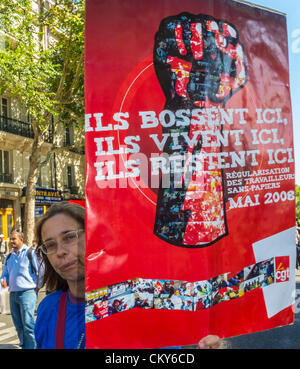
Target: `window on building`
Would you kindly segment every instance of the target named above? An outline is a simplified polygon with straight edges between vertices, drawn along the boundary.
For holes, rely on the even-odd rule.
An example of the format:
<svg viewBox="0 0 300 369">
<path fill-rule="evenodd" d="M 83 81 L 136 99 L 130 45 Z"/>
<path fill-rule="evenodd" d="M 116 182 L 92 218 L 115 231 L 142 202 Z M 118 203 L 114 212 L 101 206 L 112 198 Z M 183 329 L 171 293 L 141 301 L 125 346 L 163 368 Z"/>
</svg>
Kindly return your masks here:
<svg viewBox="0 0 300 369">
<path fill-rule="evenodd" d="M 10 170 L 9 169 L 9 161 L 10 163 L 9 156 L 9 151 L 4 150 L 0 150 L 0 175 L 9 175 Z"/>
<path fill-rule="evenodd" d="M 65 128 L 65 145 L 68 146 L 73 145 L 74 143 L 74 131 L 72 126 L 70 126 Z"/>
<path fill-rule="evenodd" d="M 0 181 L 2 182 L 6 182 L 11 183 L 10 164 L 10 158 L 9 151 L 4 150 L 0 150 Z"/>
<path fill-rule="evenodd" d="M 73 194 L 78 194 L 78 187 L 76 187 L 74 171 L 74 167 L 72 166 L 67 166 L 67 182 L 66 186 L 70 193 Z"/>
<path fill-rule="evenodd" d="M 71 189 L 74 185 L 74 170 L 72 166 L 67 166 L 67 188 Z"/>
<path fill-rule="evenodd" d="M 5 117 L 8 117 L 8 99 L 3 97 L 1 99 L 1 115 Z"/>
<path fill-rule="evenodd" d="M 9 235 L 11 232 L 13 228 L 13 215 L 11 214 L 7 214 L 7 234 Z"/>
</svg>

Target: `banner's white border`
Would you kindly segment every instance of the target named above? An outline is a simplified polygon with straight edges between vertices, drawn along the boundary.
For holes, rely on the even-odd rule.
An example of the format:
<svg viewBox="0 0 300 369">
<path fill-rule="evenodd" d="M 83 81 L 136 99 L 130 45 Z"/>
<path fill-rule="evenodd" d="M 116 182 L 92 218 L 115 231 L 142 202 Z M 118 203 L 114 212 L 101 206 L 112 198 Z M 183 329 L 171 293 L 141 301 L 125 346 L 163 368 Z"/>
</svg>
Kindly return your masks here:
<svg viewBox="0 0 300 369">
<path fill-rule="evenodd" d="M 259 241 L 253 244 L 253 252 L 257 263 L 272 257 L 289 255 L 290 259 L 290 274 L 289 281 L 280 283 L 275 283 L 262 289 L 264 297 L 268 318 L 272 317 L 284 309 L 295 303 L 295 278 L 296 256 L 296 248 L 295 237 L 296 233 L 295 226 L 291 228 Z"/>
</svg>

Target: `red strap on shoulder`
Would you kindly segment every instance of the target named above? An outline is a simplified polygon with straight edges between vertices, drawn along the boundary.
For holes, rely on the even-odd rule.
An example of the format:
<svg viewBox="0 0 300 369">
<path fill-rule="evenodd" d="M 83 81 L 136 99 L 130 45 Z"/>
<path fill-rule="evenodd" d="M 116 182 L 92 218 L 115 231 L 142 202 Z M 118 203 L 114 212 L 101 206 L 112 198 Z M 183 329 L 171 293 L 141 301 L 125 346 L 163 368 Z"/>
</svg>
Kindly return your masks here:
<svg viewBox="0 0 300 369">
<path fill-rule="evenodd" d="M 64 349 L 64 340 L 65 326 L 66 308 L 66 304 L 67 292 L 62 292 L 60 299 L 58 312 L 58 316 L 56 328 L 56 330 L 55 349 Z"/>
</svg>

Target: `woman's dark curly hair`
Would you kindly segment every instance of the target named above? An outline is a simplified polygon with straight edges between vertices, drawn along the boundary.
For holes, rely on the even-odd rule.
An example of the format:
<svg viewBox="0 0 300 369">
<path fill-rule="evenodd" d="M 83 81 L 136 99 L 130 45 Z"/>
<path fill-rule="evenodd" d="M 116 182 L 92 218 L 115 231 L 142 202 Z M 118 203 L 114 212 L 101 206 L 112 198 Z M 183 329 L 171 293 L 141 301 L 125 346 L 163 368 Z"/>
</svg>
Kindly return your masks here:
<svg viewBox="0 0 300 369">
<path fill-rule="evenodd" d="M 46 213 L 37 220 L 35 226 L 35 238 L 37 242 L 37 249 L 40 255 L 42 255 L 43 261 L 44 261 L 45 269 L 42 282 L 42 286 L 46 286 L 47 292 L 52 292 L 57 290 L 61 290 L 66 291 L 68 287 L 67 281 L 60 277 L 58 273 L 54 270 L 49 261 L 47 256 L 41 251 L 42 239 L 41 232 L 42 234 L 42 228 L 45 222 L 52 217 L 58 214 L 64 214 L 69 216 L 77 221 L 81 225 L 82 229 L 85 229 L 85 209 L 81 206 L 75 203 L 71 203 L 64 201 L 53 205 L 48 209 Z"/>
</svg>

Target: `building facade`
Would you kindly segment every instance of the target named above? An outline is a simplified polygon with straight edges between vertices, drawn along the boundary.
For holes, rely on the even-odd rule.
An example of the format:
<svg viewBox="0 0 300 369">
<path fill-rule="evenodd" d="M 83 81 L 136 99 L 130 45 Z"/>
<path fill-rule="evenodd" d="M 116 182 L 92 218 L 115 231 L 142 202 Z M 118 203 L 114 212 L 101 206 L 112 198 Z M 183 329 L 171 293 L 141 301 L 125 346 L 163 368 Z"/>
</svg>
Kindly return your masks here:
<svg viewBox="0 0 300 369">
<path fill-rule="evenodd" d="M 12 229 L 23 229 L 26 188 L 26 184 L 29 171 L 29 160 L 34 136 L 28 112 L 22 105 L 22 100 L 8 95 L 0 95 L 0 233 L 7 239 Z M 36 201 L 35 216 L 37 217 L 43 214 L 52 203 L 64 200 L 84 200 L 84 184 L 85 166 L 84 143 L 84 134 L 75 129 L 72 125 L 66 127 L 59 122 L 59 117 L 52 117 L 52 127 L 42 147 L 42 164 L 36 188 Z M 36 32 L 33 36 L 43 49 L 47 49 L 49 44 L 55 42 L 55 37 L 45 25 L 44 27 L 41 40 Z M 55 4 L 51 0 L 32 0 L 32 12 L 39 14 L 41 9 L 46 10 Z M 7 40 L 14 43 L 14 39 L 0 30 L 0 47 L 3 51 L 7 46 Z M 54 138 L 57 149 L 49 156 Z M 55 139 L 53 136 L 55 124 Z"/>
<path fill-rule="evenodd" d="M 33 138 L 32 128 L 25 111 L 20 108 L 21 103 L 8 96 L 0 96 L 0 234 L 4 234 L 6 240 L 13 228 L 22 229 L 23 225 L 27 176 L 29 171 L 29 160 Z M 42 151 L 44 164 L 41 168 L 36 189 L 36 217 L 41 216 L 52 203 L 64 200 L 84 200 L 84 176 L 85 170 L 84 137 L 71 126 L 66 128 L 62 127 L 58 137 L 60 150 L 53 153 L 46 162 L 47 155 L 52 145 L 51 131 L 47 142 L 43 144 Z"/>
</svg>

